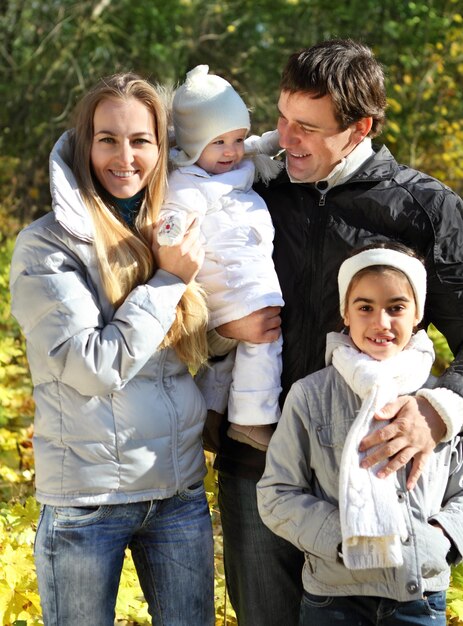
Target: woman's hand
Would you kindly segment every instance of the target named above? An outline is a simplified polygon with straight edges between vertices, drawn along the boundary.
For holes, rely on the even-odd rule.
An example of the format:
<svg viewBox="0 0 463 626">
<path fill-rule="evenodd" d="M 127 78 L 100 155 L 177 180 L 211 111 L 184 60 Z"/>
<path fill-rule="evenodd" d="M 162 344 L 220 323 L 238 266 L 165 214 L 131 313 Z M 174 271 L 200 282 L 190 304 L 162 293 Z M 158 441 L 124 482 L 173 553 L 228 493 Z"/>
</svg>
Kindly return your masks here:
<svg viewBox="0 0 463 626">
<path fill-rule="evenodd" d="M 377 474 L 379 478 L 383 478 L 396 471 L 412 460 L 412 467 L 407 480 L 407 487 L 410 491 L 416 484 L 432 451 L 446 433 L 446 427 L 439 415 L 426 399 L 420 397 L 402 396 L 388 404 L 375 414 L 375 419 L 393 421 L 363 439 L 360 445 L 360 450 L 370 452 L 362 461 L 362 467 L 371 467 L 381 461 L 388 460 L 386 466 Z M 379 446 L 371 451 L 374 446 Z"/>
<path fill-rule="evenodd" d="M 152 251 L 158 267 L 178 277 L 186 284 L 192 281 L 198 273 L 204 261 L 204 251 L 199 238 L 200 232 L 196 217 L 196 214 L 190 214 L 187 219 L 185 235 L 180 243 L 172 246 L 160 246 L 157 241 L 157 234 L 162 223 L 162 219 L 157 223 L 153 230 L 153 236 Z"/>
<path fill-rule="evenodd" d="M 267 307 L 256 311 L 242 318 L 224 324 L 216 328 L 217 332 L 224 337 L 235 339 L 241 341 L 245 341 L 253 343 L 270 343 L 277 340 L 281 333 L 281 327 L 280 307 L 275 306 L 273 307 Z"/>
</svg>

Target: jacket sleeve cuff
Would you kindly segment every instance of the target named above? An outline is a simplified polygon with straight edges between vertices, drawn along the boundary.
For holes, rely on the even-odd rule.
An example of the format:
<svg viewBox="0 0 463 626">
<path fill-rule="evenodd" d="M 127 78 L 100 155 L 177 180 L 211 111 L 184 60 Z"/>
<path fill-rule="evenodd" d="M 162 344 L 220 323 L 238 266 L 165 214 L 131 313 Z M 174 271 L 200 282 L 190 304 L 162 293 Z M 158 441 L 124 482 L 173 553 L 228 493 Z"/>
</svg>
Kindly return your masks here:
<svg viewBox="0 0 463 626">
<path fill-rule="evenodd" d="M 463 534 L 458 516 L 453 514 L 446 515 L 445 509 L 444 510 L 430 518 L 429 523 L 438 522 L 443 529 L 451 545 L 446 557 L 446 559 L 449 565 L 457 565 L 462 561 L 463 545 Z"/>
<path fill-rule="evenodd" d="M 212 410 L 220 414 L 224 414 L 228 404 L 229 391 L 232 380 L 232 373 L 235 354 L 230 352 L 224 359 L 211 365 L 206 365 L 199 369 L 195 377 L 195 381 L 204 398 L 208 410 Z"/>
<path fill-rule="evenodd" d="M 437 412 L 443 421 L 447 429 L 446 433 L 442 440 L 444 442 L 452 440 L 461 430 L 463 422 L 463 398 L 451 390 L 443 387 L 431 389 L 420 389 L 415 395 L 425 398 Z"/>
<path fill-rule="evenodd" d="M 143 286 L 146 290 L 147 297 L 144 304 L 143 308 L 147 309 L 160 323 L 165 332 L 170 328 L 175 318 L 175 313 L 177 305 L 180 301 L 187 287 L 181 278 L 164 270 L 158 269 L 150 280 Z"/>
<path fill-rule="evenodd" d="M 166 270 L 162 269 L 157 269 L 152 277 L 148 282 L 151 286 L 157 286 L 161 285 L 170 286 L 177 285 L 181 288 L 183 293 L 187 286 L 181 278 L 176 275 L 171 273 Z"/>
<path fill-rule="evenodd" d="M 207 333 L 208 350 L 210 357 L 223 356 L 227 354 L 237 346 L 238 341 L 234 339 L 221 336 L 214 328 Z"/>
</svg>

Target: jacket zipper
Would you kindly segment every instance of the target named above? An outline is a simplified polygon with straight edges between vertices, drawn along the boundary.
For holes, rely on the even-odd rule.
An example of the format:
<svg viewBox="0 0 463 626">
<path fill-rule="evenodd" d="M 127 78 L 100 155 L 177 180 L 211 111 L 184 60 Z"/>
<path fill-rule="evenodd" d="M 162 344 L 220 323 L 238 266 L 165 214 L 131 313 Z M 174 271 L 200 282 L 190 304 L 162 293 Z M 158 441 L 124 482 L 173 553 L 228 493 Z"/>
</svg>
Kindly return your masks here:
<svg viewBox="0 0 463 626">
<path fill-rule="evenodd" d="M 314 348 L 313 343 L 317 338 L 313 336 L 313 329 L 318 328 L 319 312 L 319 306 L 310 305 L 314 301 L 316 294 L 320 295 L 321 291 L 319 284 L 321 277 L 321 272 L 317 270 L 319 264 L 317 261 L 321 258 L 324 242 L 324 226 L 326 222 L 326 212 L 317 210 L 317 205 L 315 205 L 315 210 L 308 216 L 312 222 L 309 226 L 308 247 L 310 254 L 308 258 L 308 264 L 307 273 L 309 288 L 305 291 L 304 306 L 304 315 L 308 317 L 310 306 L 314 312 L 312 323 L 304 325 L 304 333 L 305 359 L 303 364 L 302 377 L 313 371 L 313 362 Z M 319 193 L 318 207 L 324 207 L 326 200 L 327 190 L 321 191 L 317 190 Z M 301 201 L 303 207 L 304 205 L 304 194 L 301 194 Z"/>
<path fill-rule="evenodd" d="M 324 192 L 319 192 L 320 194 L 319 203 L 318 201 L 318 206 L 325 206 L 326 202 L 326 197 L 327 191 L 322 191 Z"/>
<path fill-rule="evenodd" d="M 165 388 L 164 369 L 167 356 L 167 349 L 161 350 L 159 369 L 160 391 L 165 398 L 166 404 L 169 408 L 169 416 L 171 420 L 172 451 L 171 449 L 172 460 L 175 476 L 175 490 L 178 491 L 180 486 L 181 478 L 181 474 L 178 459 L 178 423 L 176 411 L 173 403 L 168 392 Z"/>
</svg>

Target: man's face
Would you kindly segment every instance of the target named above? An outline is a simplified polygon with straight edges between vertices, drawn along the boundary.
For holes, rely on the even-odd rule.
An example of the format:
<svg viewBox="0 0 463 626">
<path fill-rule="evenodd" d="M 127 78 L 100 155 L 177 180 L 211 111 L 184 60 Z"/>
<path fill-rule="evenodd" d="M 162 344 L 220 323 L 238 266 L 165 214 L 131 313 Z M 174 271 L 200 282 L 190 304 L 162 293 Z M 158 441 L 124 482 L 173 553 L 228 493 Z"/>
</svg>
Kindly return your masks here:
<svg viewBox="0 0 463 626">
<path fill-rule="evenodd" d="M 287 170 L 293 179 L 303 182 L 315 182 L 327 177 L 336 165 L 347 155 L 351 152 L 364 136 L 359 129 L 359 124 L 354 123 L 345 130 L 341 130 L 335 117 L 333 104 L 330 94 L 318 99 L 302 92 L 290 93 L 282 90 L 278 103 L 279 117 L 277 126 L 280 134 L 280 146 L 286 150 Z"/>
</svg>

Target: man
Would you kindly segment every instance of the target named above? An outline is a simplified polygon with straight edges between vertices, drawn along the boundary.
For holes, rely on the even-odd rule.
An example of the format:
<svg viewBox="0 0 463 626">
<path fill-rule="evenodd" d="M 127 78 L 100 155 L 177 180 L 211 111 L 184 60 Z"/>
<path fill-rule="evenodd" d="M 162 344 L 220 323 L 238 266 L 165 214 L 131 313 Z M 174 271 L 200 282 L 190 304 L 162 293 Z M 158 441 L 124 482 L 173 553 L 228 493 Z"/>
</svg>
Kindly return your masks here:
<svg viewBox="0 0 463 626">
<path fill-rule="evenodd" d="M 377 418 L 392 421 L 363 441 L 362 449 L 369 450 L 366 462 L 369 466 L 389 458 L 383 476 L 412 461 L 407 488 L 412 489 L 433 447 L 443 438 L 450 438 L 460 429 L 463 416 L 463 211 L 461 199 L 444 185 L 424 174 L 397 164 L 387 148 L 372 146 L 371 139 L 379 133 L 384 122 L 386 103 L 382 68 L 367 47 L 348 40 L 326 41 L 291 56 L 282 74 L 278 125 L 281 146 L 286 152 L 286 171 L 268 186 L 257 188 L 267 203 L 275 226 L 274 259 L 286 304 L 281 313 L 283 353 L 282 400 L 294 381 L 324 366 L 325 334 L 336 329 L 339 318 L 336 273 L 352 249 L 379 240 L 396 240 L 410 246 L 426 259 L 428 290 L 425 323 L 433 322 L 445 335 L 456 358 L 434 390 L 421 391 L 421 397 L 403 397 L 387 406 Z M 240 626 L 291 626 L 297 624 L 302 587 L 301 582 L 302 555 L 263 526 L 257 512 L 255 486 L 264 468 L 265 454 L 230 440 L 223 434 L 216 464 L 219 471 L 219 497 L 224 537 L 225 569 L 231 598 Z M 279 333 L 280 309 L 270 308 L 217 329 L 222 336 L 240 340 L 272 342 Z"/>
</svg>

